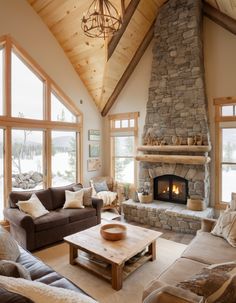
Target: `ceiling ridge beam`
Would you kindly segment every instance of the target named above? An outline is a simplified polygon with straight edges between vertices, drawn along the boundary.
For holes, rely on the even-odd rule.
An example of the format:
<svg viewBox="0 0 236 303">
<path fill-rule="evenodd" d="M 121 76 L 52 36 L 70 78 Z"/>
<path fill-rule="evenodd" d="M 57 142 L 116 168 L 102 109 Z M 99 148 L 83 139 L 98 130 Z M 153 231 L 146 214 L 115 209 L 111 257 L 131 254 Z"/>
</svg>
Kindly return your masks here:
<svg viewBox="0 0 236 303">
<path fill-rule="evenodd" d="M 155 19 L 151 26 L 141 43 L 132 59 L 129 64 L 118 83 L 117 84 L 112 94 L 109 98 L 106 104 L 101 113 L 102 116 L 106 116 L 109 111 L 127 82 L 132 73 L 142 57 L 144 53 L 151 41 L 154 35 L 154 29 Z"/>
<path fill-rule="evenodd" d="M 236 35 L 236 20 L 235 20 L 232 18 L 221 12 L 209 4 L 204 1 L 203 9 L 204 15 L 225 29 L 229 31 L 233 34 Z"/>
<path fill-rule="evenodd" d="M 120 29 L 111 39 L 108 43 L 107 61 L 109 60 L 117 46 L 127 27 L 133 15 L 136 10 L 138 5 L 140 2 L 140 0 L 131 0 L 127 8 L 124 13 L 122 24 L 121 28 Z"/>
</svg>

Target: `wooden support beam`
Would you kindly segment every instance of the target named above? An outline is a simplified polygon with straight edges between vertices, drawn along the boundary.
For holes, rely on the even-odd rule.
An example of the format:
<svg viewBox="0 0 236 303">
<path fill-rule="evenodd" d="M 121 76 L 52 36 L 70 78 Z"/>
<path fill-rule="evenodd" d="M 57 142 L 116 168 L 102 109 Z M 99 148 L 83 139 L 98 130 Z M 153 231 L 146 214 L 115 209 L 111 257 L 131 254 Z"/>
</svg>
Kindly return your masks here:
<svg viewBox="0 0 236 303">
<path fill-rule="evenodd" d="M 211 150 L 211 146 L 201 145 L 203 146 L 191 145 L 161 145 L 157 146 L 145 145 L 141 145 L 143 146 L 138 146 L 137 150 L 139 151 L 148 152 L 201 152 L 203 153 L 208 152 Z"/>
<path fill-rule="evenodd" d="M 235 35 L 236 35 L 236 20 L 226 15 L 210 5 L 204 1 L 203 9 L 204 15 L 216 23 L 221 26 Z"/>
<path fill-rule="evenodd" d="M 204 165 L 210 162 L 211 161 L 210 157 L 200 156 L 195 156 L 177 155 L 139 155 L 134 158 L 138 161 L 146 162 L 163 163 L 174 163 L 187 164 L 200 165 Z"/>
<path fill-rule="evenodd" d="M 154 29 L 155 19 L 154 21 L 139 47 L 136 52 L 122 76 L 115 88 L 112 94 L 108 100 L 106 104 L 101 113 L 102 116 L 106 116 L 109 111 L 128 80 L 144 53 L 151 41 L 153 37 L 154 33 Z"/>
<path fill-rule="evenodd" d="M 108 47 L 108 56 L 107 60 L 109 60 L 113 53 L 120 40 L 128 25 L 140 1 L 141 0 L 131 0 L 127 8 L 124 13 L 122 24 L 122 26 L 118 32 L 113 36 L 109 42 Z"/>
</svg>

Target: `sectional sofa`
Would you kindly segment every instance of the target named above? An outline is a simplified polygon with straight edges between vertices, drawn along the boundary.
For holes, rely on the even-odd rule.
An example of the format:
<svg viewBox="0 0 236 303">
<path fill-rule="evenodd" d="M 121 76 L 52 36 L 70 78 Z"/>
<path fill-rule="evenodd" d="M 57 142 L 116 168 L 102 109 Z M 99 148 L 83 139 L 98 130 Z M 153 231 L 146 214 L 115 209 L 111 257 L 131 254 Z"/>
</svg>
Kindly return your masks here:
<svg viewBox="0 0 236 303">
<path fill-rule="evenodd" d="M 143 303 L 169 303 L 167 302 L 175 303 L 196 303 L 203 302 L 201 296 L 179 287 L 179 282 L 187 281 L 210 265 L 215 264 L 219 264 L 227 262 L 235 262 L 236 258 L 236 248 L 232 246 L 223 238 L 211 234 L 211 230 L 217 221 L 213 219 L 204 219 L 202 222 L 202 227 L 201 229 L 185 250 L 180 258 L 175 261 L 167 270 L 149 284 L 145 289 L 143 295 Z M 219 302 L 232 302 L 231 301 L 224 301 L 216 301 Z M 203 287 L 204 276 L 201 282 Z M 233 292 L 235 294 L 235 288 Z M 214 279 L 218 276 L 216 275 Z"/>
</svg>

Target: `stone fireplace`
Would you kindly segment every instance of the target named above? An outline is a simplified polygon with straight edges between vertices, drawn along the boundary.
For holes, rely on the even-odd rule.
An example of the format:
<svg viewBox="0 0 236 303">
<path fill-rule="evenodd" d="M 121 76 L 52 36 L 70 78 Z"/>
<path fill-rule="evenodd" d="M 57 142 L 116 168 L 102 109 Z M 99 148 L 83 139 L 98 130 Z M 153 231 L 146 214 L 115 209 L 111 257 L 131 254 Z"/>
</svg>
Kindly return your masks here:
<svg viewBox="0 0 236 303">
<path fill-rule="evenodd" d="M 139 153 L 136 158 L 139 162 L 139 187 L 143 187 L 145 181 L 150 181 L 154 198 L 158 200 L 185 203 L 188 196 L 197 196 L 205 200 L 206 204 L 209 204 L 210 183 L 209 178 L 209 160 L 208 153 L 211 149 L 209 135 L 206 98 L 205 94 L 202 40 L 202 0 L 169 0 L 161 9 L 156 21 L 154 35 L 153 57 L 152 70 L 149 91 L 149 97 L 146 109 L 146 117 L 143 135 L 143 145 L 138 148 Z M 156 193 L 156 180 L 161 179 L 168 175 L 176 176 L 176 180 L 185 180 L 181 186 L 182 194 L 186 195 L 178 200 L 173 189 L 173 178 L 168 187 L 172 186 L 172 193 Z"/>
</svg>

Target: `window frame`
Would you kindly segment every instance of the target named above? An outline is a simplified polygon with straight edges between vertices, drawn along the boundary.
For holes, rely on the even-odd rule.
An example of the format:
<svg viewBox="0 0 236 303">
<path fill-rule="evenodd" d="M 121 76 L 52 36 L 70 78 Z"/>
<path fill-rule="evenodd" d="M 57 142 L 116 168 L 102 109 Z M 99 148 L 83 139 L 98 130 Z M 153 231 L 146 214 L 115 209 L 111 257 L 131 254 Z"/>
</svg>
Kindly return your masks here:
<svg viewBox="0 0 236 303">
<path fill-rule="evenodd" d="M 115 156 L 115 137 L 119 137 L 119 133 L 122 133 L 122 136 L 133 136 L 134 138 L 134 151 L 136 150 L 138 141 L 138 122 L 139 112 L 132 112 L 128 113 L 123 113 L 110 115 L 108 116 L 109 122 L 109 127 L 110 149 L 110 172 L 111 176 L 115 179 L 115 159 L 122 158 L 122 159 L 126 158 L 133 159 L 134 161 L 134 185 L 138 184 L 137 183 L 137 162 L 135 158 L 135 156 L 136 155 L 123 157 L 119 156 Z M 122 125 L 122 120 L 128 120 L 128 127 L 121 127 Z M 120 121 L 120 128 L 115 127 L 116 121 Z M 130 126 L 130 120 L 134 120 L 134 126 Z"/>
<path fill-rule="evenodd" d="M 235 165 L 235 162 L 224 162 L 222 158 L 222 137 L 223 129 L 236 128 L 236 114 L 235 110 L 236 104 L 236 97 L 223 97 L 214 99 L 215 113 L 215 144 L 216 142 L 215 154 L 216 186 L 215 190 L 216 202 L 215 209 L 225 209 L 229 203 L 222 201 L 222 164 L 231 164 Z M 234 106 L 233 115 L 230 116 L 222 115 L 222 107 L 232 105 Z"/>
<path fill-rule="evenodd" d="M 76 182 L 82 182 L 82 141 L 83 115 L 81 111 L 76 107 L 74 103 L 58 86 L 39 65 L 11 36 L 6 35 L 1 37 L 0 38 L 0 47 L 4 47 L 4 60 L 3 77 L 4 81 L 3 86 L 3 94 L 4 98 L 3 103 L 3 113 L 0 117 L 0 126 L 4 131 L 4 206 L 6 208 L 7 198 L 12 188 L 12 166 L 8 164 L 11 163 L 11 154 L 12 148 L 11 144 L 12 140 L 11 131 L 13 129 L 26 129 L 39 130 L 43 131 L 43 153 L 45 156 L 43 160 L 44 188 L 51 187 L 51 133 L 53 130 L 68 131 L 75 131 L 76 135 L 77 156 L 76 159 Z M 26 64 L 28 68 L 42 80 L 44 84 L 43 116 L 42 120 L 38 120 L 16 117 L 11 116 L 11 58 L 12 50 Z M 51 121 L 51 91 L 59 97 L 62 104 L 70 111 L 76 116 L 76 122 L 71 122 Z"/>
</svg>

